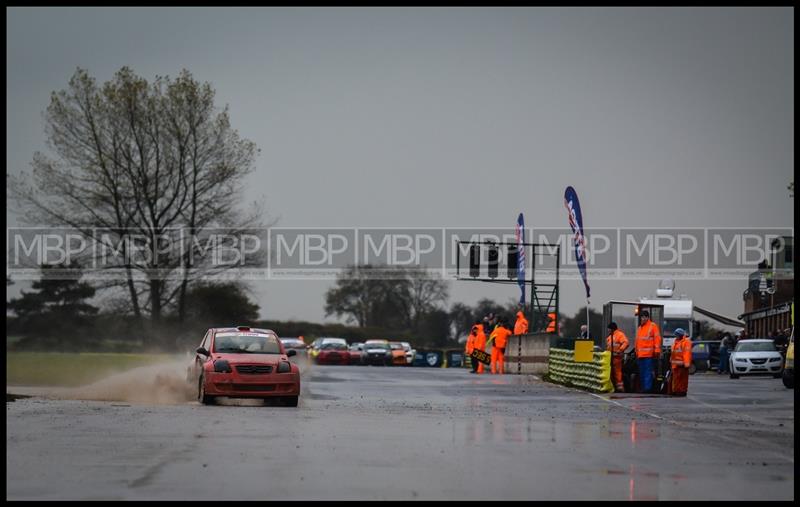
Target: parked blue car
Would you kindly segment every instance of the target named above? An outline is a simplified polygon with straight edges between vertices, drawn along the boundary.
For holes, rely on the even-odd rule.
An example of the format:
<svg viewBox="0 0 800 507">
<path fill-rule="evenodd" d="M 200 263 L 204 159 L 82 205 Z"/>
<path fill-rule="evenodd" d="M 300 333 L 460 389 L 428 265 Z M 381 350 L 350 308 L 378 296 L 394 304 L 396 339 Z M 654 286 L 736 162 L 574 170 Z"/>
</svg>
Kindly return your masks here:
<svg viewBox="0 0 800 507">
<path fill-rule="evenodd" d="M 712 369 L 718 369 L 720 357 L 720 341 L 698 341 L 692 343 L 692 363 L 688 373 L 693 374 L 697 371 L 703 372 Z"/>
</svg>

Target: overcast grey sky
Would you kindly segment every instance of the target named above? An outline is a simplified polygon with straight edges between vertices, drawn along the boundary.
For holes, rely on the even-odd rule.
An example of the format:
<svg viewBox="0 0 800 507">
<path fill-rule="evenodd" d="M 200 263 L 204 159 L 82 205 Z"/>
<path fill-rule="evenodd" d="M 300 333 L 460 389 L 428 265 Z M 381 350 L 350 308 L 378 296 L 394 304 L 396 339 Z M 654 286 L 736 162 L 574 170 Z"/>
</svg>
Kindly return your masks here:
<svg viewBox="0 0 800 507">
<path fill-rule="evenodd" d="M 793 227 L 793 203 L 785 186 L 794 179 L 793 10 L 789 8 L 514 8 L 508 9 L 374 8 L 7 8 L 7 171 L 27 167 L 35 150 L 45 149 L 42 115 L 51 91 L 63 88 L 78 65 L 103 82 L 125 64 L 147 79 L 185 69 L 216 87 L 218 105 L 229 104 L 233 126 L 262 149 L 246 198 L 263 198 L 281 226 L 512 226 L 520 210 L 531 227 L 566 227 L 563 193 L 568 184 L 578 189 L 586 227 Z M 332 282 L 282 281 L 255 285 L 263 318 L 324 320 L 323 295 Z M 678 281 L 678 288 L 704 306 L 734 316 L 740 314 L 746 281 Z M 652 293 L 656 282 L 593 281 L 593 308 L 610 298 L 634 298 Z M 452 282 L 451 301 L 474 303 L 481 295 L 504 301 L 518 296 L 515 287 Z M 582 283 L 570 280 L 562 285 L 562 310 L 572 314 L 583 302 Z M 480 207 L 470 200 L 479 190 L 487 198 Z"/>
</svg>

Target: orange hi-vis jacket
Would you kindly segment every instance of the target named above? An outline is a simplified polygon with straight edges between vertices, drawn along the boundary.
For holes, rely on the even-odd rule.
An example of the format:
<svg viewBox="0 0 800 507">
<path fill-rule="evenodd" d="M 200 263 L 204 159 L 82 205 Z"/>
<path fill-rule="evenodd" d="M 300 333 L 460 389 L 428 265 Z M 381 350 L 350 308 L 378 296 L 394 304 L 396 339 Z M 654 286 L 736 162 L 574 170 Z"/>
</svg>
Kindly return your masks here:
<svg viewBox="0 0 800 507">
<path fill-rule="evenodd" d="M 477 349 L 485 351 L 486 343 L 486 336 L 484 332 L 482 323 L 475 326 L 478 331 L 476 336 L 474 336 L 473 341 L 473 348 L 477 348 Z"/>
<path fill-rule="evenodd" d="M 527 333 L 529 328 L 529 322 L 524 316 L 523 312 L 519 311 L 516 315 L 517 315 L 517 319 L 515 323 L 514 330 L 514 335 L 519 335 Z"/>
<path fill-rule="evenodd" d="M 466 349 L 465 351 L 467 355 L 470 355 L 474 349 L 474 341 L 475 337 L 472 333 L 472 331 L 471 331 L 467 338 L 466 345 Z"/>
<path fill-rule="evenodd" d="M 607 338 L 607 350 L 611 350 L 613 355 L 618 356 L 622 355 L 629 345 L 629 341 L 625 334 L 621 330 L 617 329 L 611 334 Z"/>
<path fill-rule="evenodd" d="M 662 339 L 657 325 L 648 319 L 648 322 L 638 327 L 635 345 L 636 353 L 636 358 L 648 358 L 661 356 L 661 345 Z"/>
<path fill-rule="evenodd" d="M 691 351 L 692 345 L 691 340 L 687 337 L 680 338 L 676 336 L 676 337 L 671 350 L 670 362 L 672 367 L 689 367 L 691 363 Z"/>
<path fill-rule="evenodd" d="M 503 326 L 499 326 L 492 332 L 491 337 L 494 341 L 494 346 L 498 348 L 504 349 L 507 345 L 508 337 L 513 333 Z"/>
<path fill-rule="evenodd" d="M 553 313 L 548 313 L 548 317 L 549 321 L 546 330 L 547 333 L 552 333 L 556 332 L 556 313 L 552 312 Z"/>
</svg>

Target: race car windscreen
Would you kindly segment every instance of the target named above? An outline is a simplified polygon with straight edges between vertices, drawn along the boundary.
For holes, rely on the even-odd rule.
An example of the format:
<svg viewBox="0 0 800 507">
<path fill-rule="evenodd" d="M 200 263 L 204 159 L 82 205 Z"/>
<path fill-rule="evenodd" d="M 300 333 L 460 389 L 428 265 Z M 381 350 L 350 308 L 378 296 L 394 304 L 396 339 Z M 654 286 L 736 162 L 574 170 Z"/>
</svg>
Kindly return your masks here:
<svg viewBox="0 0 800 507">
<path fill-rule="evenodd" d="M 278 338 L 274 335 L 251 333 L 225 333 L 216 335 L 214 345 L 215 352 L 238 353 L 275 354 L 281 354 Z"/>
<path fill-rule="evenodd" d="M 320 347 L 320 349 L 325 350 L 347 350 L 347 345 L 343 342 L 323 342 Z"/>
<path fill-rule="evenodd" d="M 365 351 L 367 349 L 384 349 L 384 350 L 389 348 L 388 344 L 387 344 L 383 342 L 367 342 L 364 347 Z"/>
</svg>

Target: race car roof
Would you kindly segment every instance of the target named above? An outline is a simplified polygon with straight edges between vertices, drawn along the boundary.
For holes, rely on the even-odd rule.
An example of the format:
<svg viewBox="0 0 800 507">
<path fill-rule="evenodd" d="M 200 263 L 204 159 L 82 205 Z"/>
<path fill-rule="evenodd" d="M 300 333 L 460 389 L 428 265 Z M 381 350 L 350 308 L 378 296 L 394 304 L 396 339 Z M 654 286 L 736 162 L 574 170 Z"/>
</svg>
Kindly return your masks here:
<svg viewBox="0 0 800 507">
<path fill-rule="evenodd" d="M 252 328 L 240 326 L 238 327 L 233 327 L 215 328 L 216 333 L 223 332 L 246 332 L 264 334 L 273 334 L 278 335 L 273 330 L 258 328 Z"/>
</svg>

